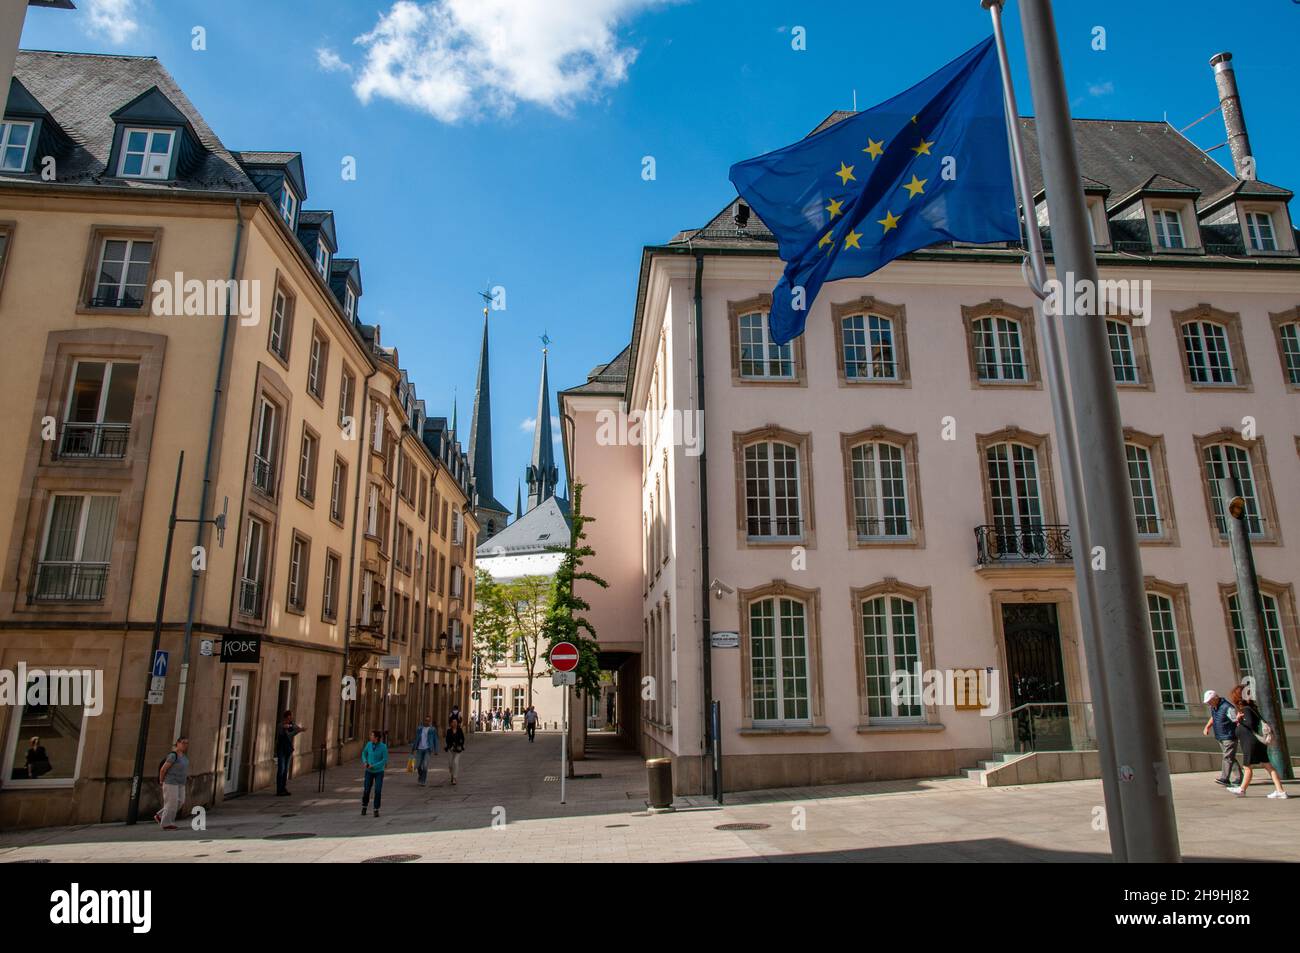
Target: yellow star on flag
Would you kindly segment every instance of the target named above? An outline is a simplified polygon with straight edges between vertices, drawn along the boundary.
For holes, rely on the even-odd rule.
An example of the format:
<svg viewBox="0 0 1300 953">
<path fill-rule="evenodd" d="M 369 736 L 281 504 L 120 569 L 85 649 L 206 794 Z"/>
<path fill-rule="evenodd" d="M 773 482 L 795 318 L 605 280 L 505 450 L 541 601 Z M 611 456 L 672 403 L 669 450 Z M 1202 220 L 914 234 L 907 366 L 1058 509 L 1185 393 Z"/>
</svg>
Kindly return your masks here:
<svg viewBox="0 0 1300 953">
<path fill-rule="evenodd" d="M 896 228 L 902 216 L 895 216 L 892 212 L 887 210 L 886 218 L 876 221 L 884 226 L 883 233 L 887 233 L 891 229 Z"/>
<path fill-rule="evenodd" d="M 842 161 L 840 170 L 834 173 L 842 179 L 842 184 L 847 185 L 848 180 L 856 181 L 853 173 L 854 167 L 845 165 Z"/>
<path fill-rule="evenodd" d="M 825 207 L 829 214 L 831 219 L 842 213 L 842 202 L 832 198 L 829 205 Z"/>
<path fill-rule="evenodd" d="M 852 248 L 860 248 L 858 241 L 863 235 L 851 229 L 845 238 L 844 247 L 845 249 Z"/>
<path fill-rule="evenodd" d="M 818 242 L 818 248 L 832 244 L 831 238 L 832 232 L 828 231 Z"/>
<path fill-rule="evenodd" d="M 916 114 L 911 117 L 911 121 L 914 125 L 918 122 L 918 118 Z"/>
<path fill-rule="evenodd" d="M 928 179 L 920 180 L 913 174 L 911 183 L 906 183 L 901 187 L 909 190 L 909 200 L 919 194 L 923 194 L 924 190 L 923 186 L 928 182 Z"/>
<path fill-rule="evenodd" d="M 870 154 L 873 162 L 883 153 L 884 140 L 876 141 L 868 137 L 868 146 L 861 151 Z"/>
<path fill-rule="evenodd" d="M 926 141 L 923 137 L 920 143 L 911 149 L 918 155 L 930 155 L 930 147 L 935 143 L 932 141 Z"/>
</svg>

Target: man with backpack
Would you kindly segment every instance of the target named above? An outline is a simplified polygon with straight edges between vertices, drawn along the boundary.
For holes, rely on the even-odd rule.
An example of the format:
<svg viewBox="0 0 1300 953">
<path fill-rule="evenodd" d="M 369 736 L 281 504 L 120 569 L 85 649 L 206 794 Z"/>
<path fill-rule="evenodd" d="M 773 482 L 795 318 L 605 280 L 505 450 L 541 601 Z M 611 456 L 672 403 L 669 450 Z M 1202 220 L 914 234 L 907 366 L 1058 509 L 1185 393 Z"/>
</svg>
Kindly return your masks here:
<svg viewBox="0 0 1300 953">
<path fill-rule="evenodd" d="M 188 739 L 183 736 L 176 740 L 173 751 L 159 764 L 159 780 L 162 791 L 163 806 L 155 817 L 163 830 L 173 831 L 178 829 L 174 821 L 184 800 L 188 775 Z"/>
<path fill-rule="evenodd" d="M 1234 767 L 1238 785 L 1242 777 L 1242 769 L 1237 760 L 1238 742 L 1236 732 L 1236 711 L 1230 703 L 1211 688 L 1205 692 L 1203 702 L 1209 707 L 1210 717 L 1203 730 L 1203 734 L 1208 736 L 1213 731 L 1214 737 L 1221 747 L 1223 757 L 1222 768 L 1216 783 L 1223 786 L 1232 786 L 1232 776 Z"/>
</svg>

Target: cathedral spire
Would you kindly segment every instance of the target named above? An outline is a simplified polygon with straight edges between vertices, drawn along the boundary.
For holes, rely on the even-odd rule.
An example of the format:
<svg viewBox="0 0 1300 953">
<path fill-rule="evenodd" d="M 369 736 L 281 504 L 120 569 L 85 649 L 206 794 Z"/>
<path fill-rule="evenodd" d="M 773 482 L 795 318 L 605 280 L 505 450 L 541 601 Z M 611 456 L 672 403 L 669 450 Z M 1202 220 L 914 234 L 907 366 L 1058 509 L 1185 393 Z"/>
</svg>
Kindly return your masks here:
<svg viewBox="0 0 1300 953">
<path fill-rule="evenodd" d="M 519 481 L 517 479 L 516 509 L 515 507 L 515 518 L 518 519 L 522 518 L 523 513 L 522 508 L 522 499 Z"/>
<path fill-rule="evenodd" d="M 531 463 L 526 472 L 529 487 L 528 506 L 529 511 L 555 494 L 558 478 L 558 472 L 554 460 L 547 361 L 547 350 L 544 346 L 542 354 L 543 360 Z"/>
<path fill-rule="evenodd" d="M 497 501 L 494 495 L 492 476 L 492 441 L 489 368 L 488 311 L 485 306 L 480 359 L 468 444 L 468 462 L 475 489 L 474 509 L 484 530 L 482 540 L 504 526 L 510 510 Z M 453 431 L 455 426 L 453 412 Z"/>
</svg>

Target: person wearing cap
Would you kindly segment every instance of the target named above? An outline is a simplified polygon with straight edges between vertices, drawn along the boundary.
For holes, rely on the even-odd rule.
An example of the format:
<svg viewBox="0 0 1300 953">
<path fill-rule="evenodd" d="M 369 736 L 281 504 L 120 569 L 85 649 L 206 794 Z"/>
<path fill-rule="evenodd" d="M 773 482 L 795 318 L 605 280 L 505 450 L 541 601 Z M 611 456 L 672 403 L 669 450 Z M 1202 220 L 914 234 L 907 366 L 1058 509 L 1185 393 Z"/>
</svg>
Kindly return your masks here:
<svg viewBox="0 0 1300 953">
<path fill-rule="evenodd" d="M 1237 759 L 1238 742 L 1235 728 L 1236 712 L 1232 705 L 1212 689 L 1205 692 L 1203 702 L 1209 707 L 1210 717 L 1203 730 L 1203 734 L 1208 736 L 1213 729 L 1214 737 L 1222 749 L 1223 758 L 1221 772 L 1215 783 L 1225 786 L 1232 786 L 1233 767 L 1239 784 L 1242 776 L 1242 768 Z"/>
</svg>

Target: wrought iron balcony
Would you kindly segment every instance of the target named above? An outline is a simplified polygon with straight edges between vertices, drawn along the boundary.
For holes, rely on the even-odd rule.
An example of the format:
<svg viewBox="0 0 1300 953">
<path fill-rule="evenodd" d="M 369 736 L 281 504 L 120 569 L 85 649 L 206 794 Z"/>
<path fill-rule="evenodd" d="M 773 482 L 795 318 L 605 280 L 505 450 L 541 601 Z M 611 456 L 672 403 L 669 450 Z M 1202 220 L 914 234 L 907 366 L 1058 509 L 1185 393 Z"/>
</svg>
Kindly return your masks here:
<svg viewBox="0 0 1300 953">
<path fill-rule="evenodd" d="M 904 516 L 891 516 L 887 517 L 856 518 L 856 528 L 857 536 L 860 541 L 889 541 L 910 539 L 912 535 L 911 521 Z"/>
<path fill-rule="evenodd" d="M 258 581 L 247 579 L 241 579 L 239 589 L 239 610 L 241 614 L 256 618 L 261 616 L 261 586 Z"/>
<path fill-rule="evenodd" d="M 255 453 L 253 457 L 252 482 L 254 486 L 268 495 L 272 495 L 272 470 L 271 461 Z"/>
<path fill-rule="evenodd" d="M 977 526 L 974 531 L 977 543 L 977 562 L 980 566 L 1051 563 L 1066 563 L 1073 560 L 1069 526 L 1064 524 L 1045 524 L 1033 522 L 1007 522 L 998 524 Z"/>
<path fill-rule="evenodd" d="M 37 602 L 98 602 L 103 600 L 110 563 L 53 561 L 38 563 L 31 598 Z"/>
<path fill-rule="evenodd" d="M 135 295 L 128 291 L 119 295 L 114 293 L 97 294 L 90 299 L 89 305 L 94 308 L 137 309 L 143 307 L 144 303 L 143 297 Z"/>
<path fill-rule="evenodd" d="M 120 459 L 125 456 L 130 432 L 130 425 L 119 423 L 96 423 L 66 422 L 62 431 L 58 453 L 60 458 L 99 458 Z"/>
<path fill-rule="evenodd" d="M 747 535 L 749 540 L 754 541 L 797 539 L 803 536 L 803 528 L 801 519 L 797 516 L 789 517 L 752 517 L 747 518 Z"/>
</svg>

